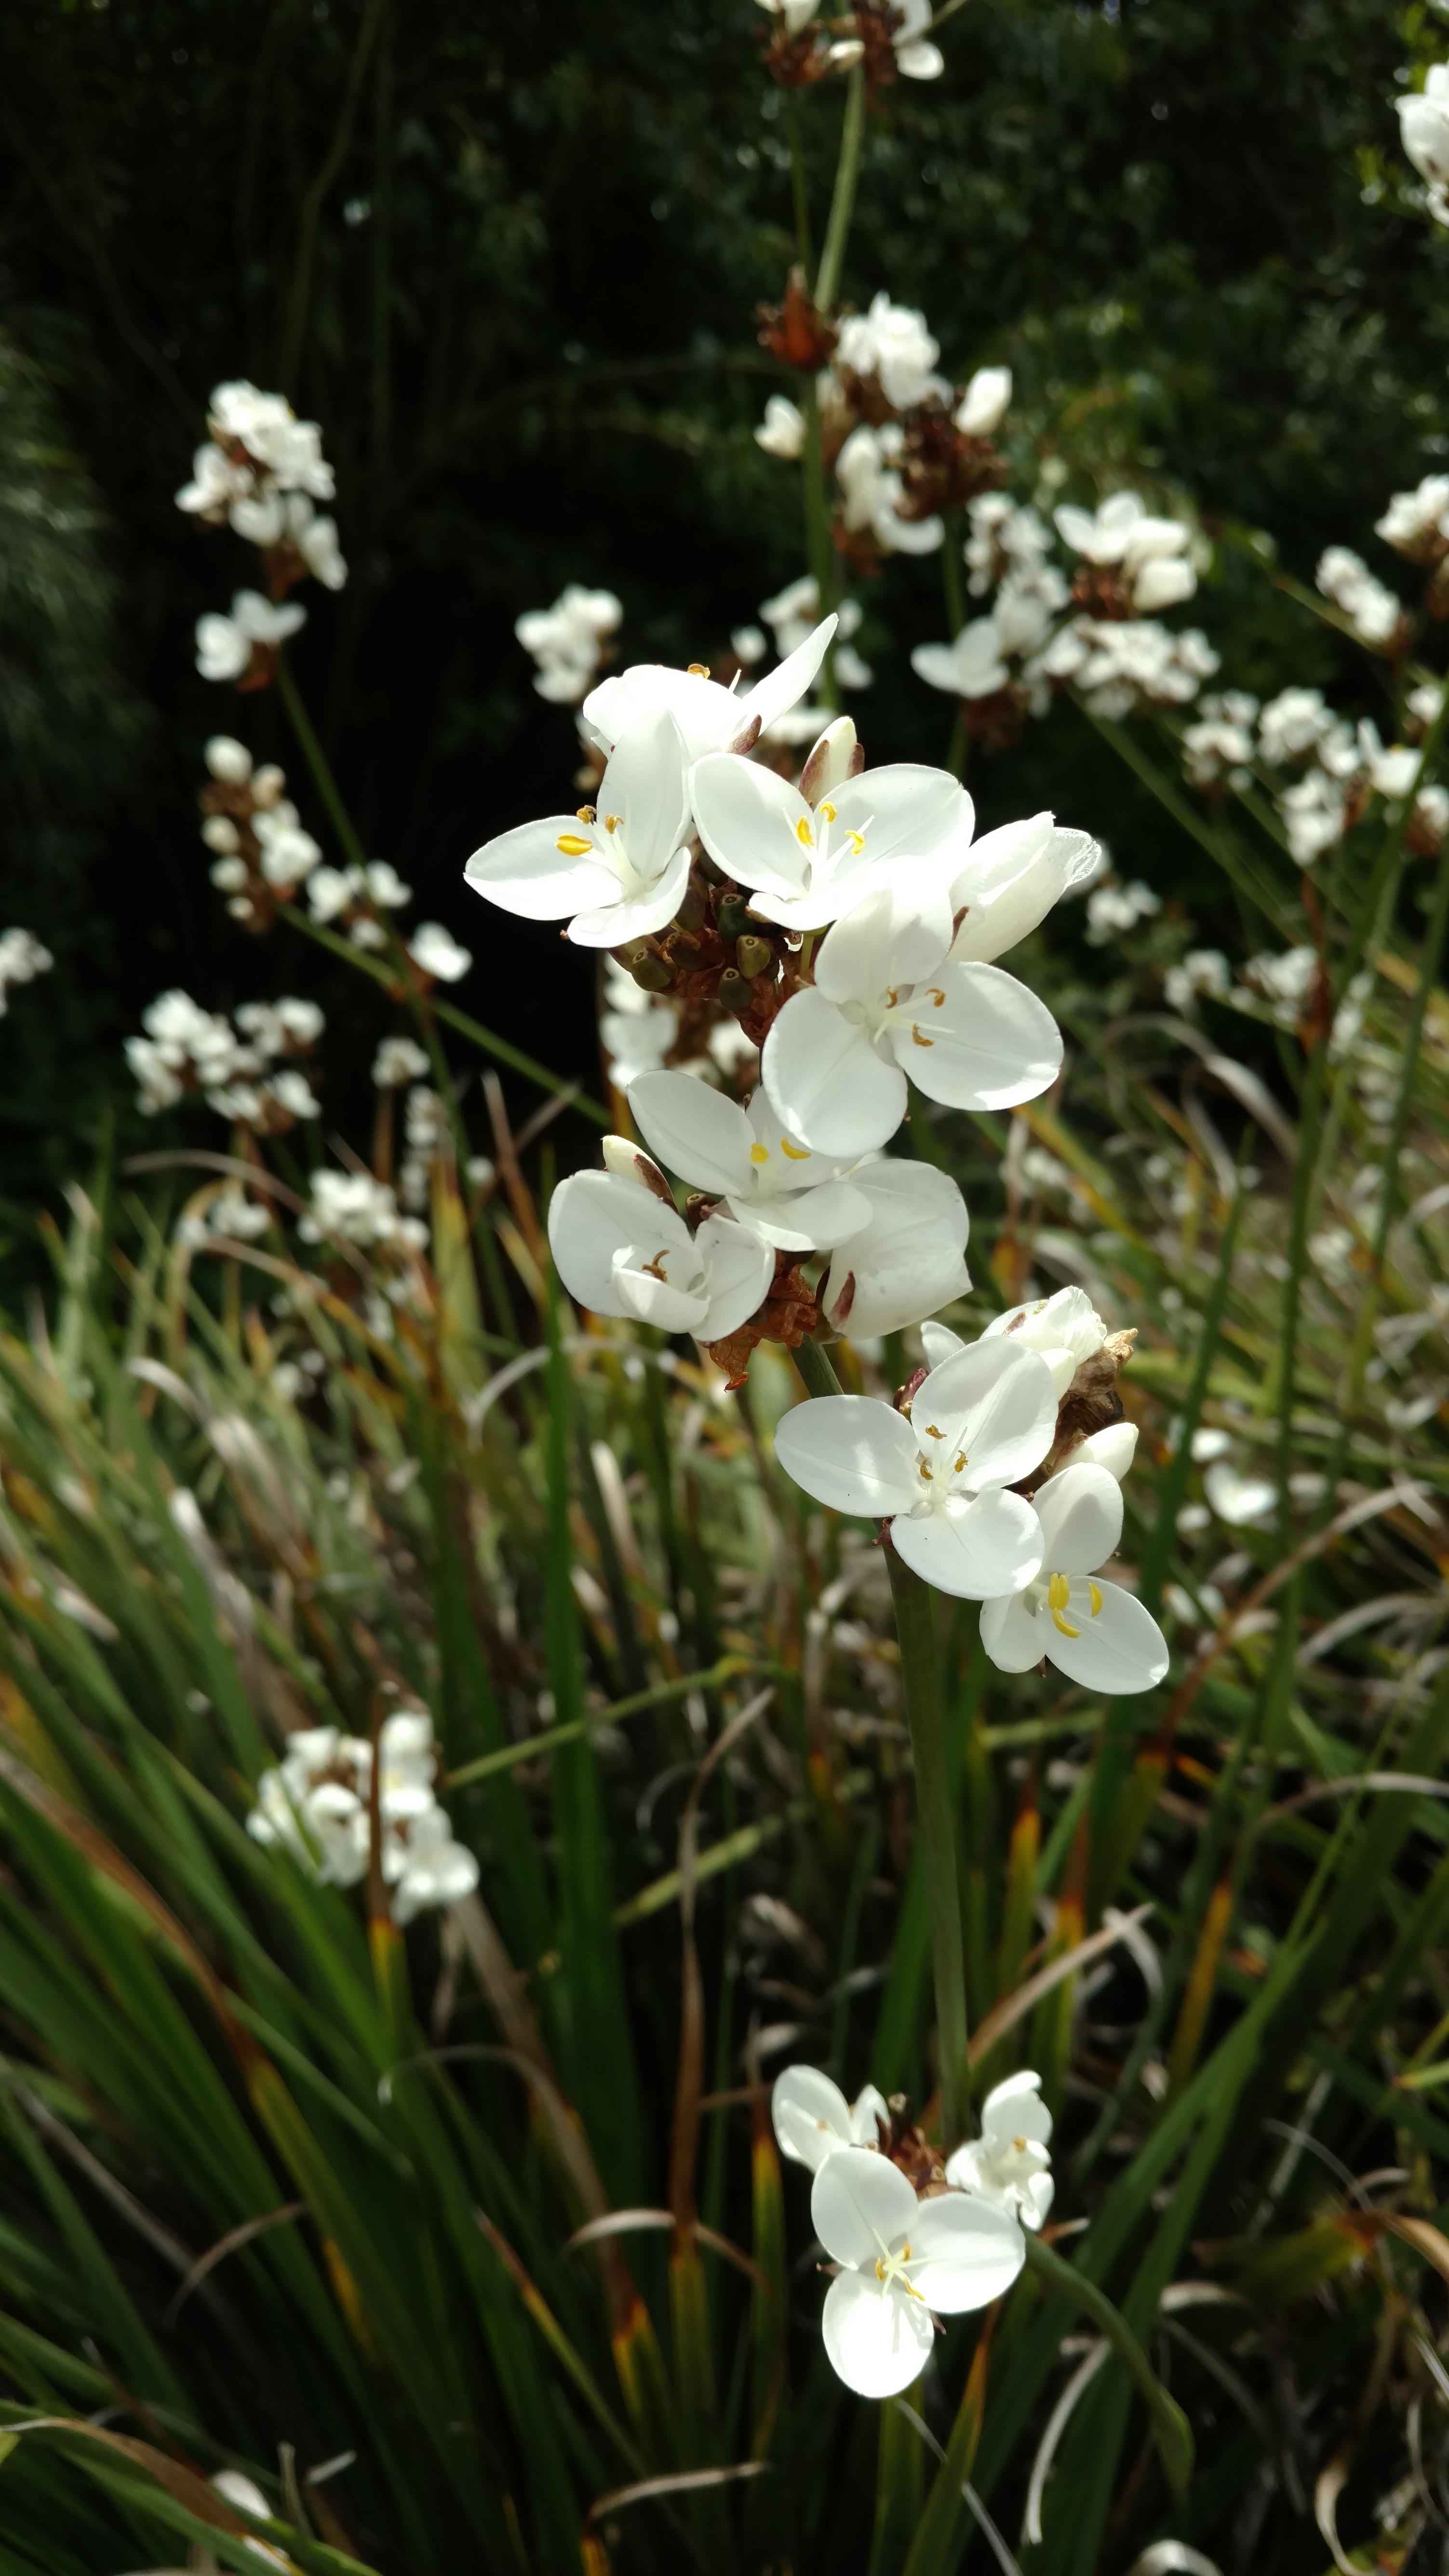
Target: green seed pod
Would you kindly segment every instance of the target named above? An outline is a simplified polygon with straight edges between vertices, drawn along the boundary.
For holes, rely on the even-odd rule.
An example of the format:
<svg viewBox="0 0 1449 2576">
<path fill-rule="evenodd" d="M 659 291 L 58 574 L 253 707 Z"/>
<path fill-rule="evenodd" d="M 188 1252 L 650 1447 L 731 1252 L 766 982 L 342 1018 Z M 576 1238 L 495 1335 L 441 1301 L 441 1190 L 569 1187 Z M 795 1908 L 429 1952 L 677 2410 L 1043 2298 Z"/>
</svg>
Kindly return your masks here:
<svg viewBox="0 0 1449 2576">
<path fill-rule="evenodd" d="M 773 950 L 769 939 L 755 934 L 740 937 L 736 946 L 736 958 L 739 972 L 747 978 L 753 978 L 768 971 L 773 962 Z"/>
<path fill-rule="evenodd" d="M 721 976 L 718 989 L 718 999 L 722 1006 L 736 1016 L 741 1016 L 751 1007 L 753 996 L 749 980 L 735 969 L 727 969 Z"/>
<path fill-rule="evenodd" d="M 663 958 L 647 953 L 630 970 L 636 984 L 646 992 L 658 994 L 667 991 L 673 982 L 672 970 Z"/>
<path fill-rule="evenodd" d="M 690 932 L 697 931 L 706 920 L 708 908 L 704 892 L 692 884 L 687 887 L 678 908 L 675 919 L 679 927 Z"/>
<path fill-rule="evenodd" d="M 716 924 L 722 941 L 732 942 L 746 934 L 750 928 L 747 897 L 736 891 L 720 897 L 716 907 Z"/>
</svg>

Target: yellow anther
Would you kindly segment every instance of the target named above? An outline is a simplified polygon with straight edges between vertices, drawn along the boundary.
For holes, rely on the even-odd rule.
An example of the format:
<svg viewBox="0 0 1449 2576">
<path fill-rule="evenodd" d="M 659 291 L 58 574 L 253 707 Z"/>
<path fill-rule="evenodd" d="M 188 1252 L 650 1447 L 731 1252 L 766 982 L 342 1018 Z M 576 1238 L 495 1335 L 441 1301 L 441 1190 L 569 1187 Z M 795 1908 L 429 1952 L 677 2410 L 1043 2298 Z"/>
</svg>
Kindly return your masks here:
<svg viewBox="0 0 1449 2576">
<path fill-rule="evenodd" d="M 919 1047 L 928 1048 L 934 1045 L 935 1041 L 922 1035 L 917 1024 L 912 1023 L 912 1035 L 913 1043 Z"/>
<path fill-rule="evenodd" d="M 932 1481 L 932 1471 L 928 1462 L 923 1459 L 919 1462 L 918 1473 L 923 1481 Z"/>
<path fill-rule="evenodd" d="M 851 831 L 848 835 L 848 845 L 852 855 L 860 855 L 864 848 L 864 834 L 858 831 Z"/>
<path fill-rule="evenodd" d="M 595 845 L 590 841 L 576 834 L 565 833 L 558 836 L 556 847 L 561 854 L 571 857 L 580 857 L 591 854 Z"/>
<path fill-rule="evenodd" d="M 591 805 L 585 805 L 577 809 L 577 819 L 581 822 L 591 825 L 596 821 L 596 808 Z"/>
<path fill-rule="evenodd" d="M 693 663 L 687 667 L 689 675 L 699 677 L 707 680 L 710 676 L 710 667 L 699 663 Z"/>
<path fill-rule="evenodd" d="M 816 810 L 820 818 L 828 822 L 833 822 L 837 817 L 837 810 L 828 800 L 819 804 Z"/>
<path fill-rule="evenodd" d="M 1094 1618 L 1099 1615 L 1102 1607 L 1102 1595 L 1100 1587 L 1093 1581 L 1089 1580 L 1088 1586 L 1091 1614 Z"/>
<path fill-rule="evenodd" d="M 808 818 L 803 815 L 797 819 L 795 830 L 797 840 L 805 847 L 814 847 L 814 835 Z"/>
<path fill-rule="evenodd" d="M 967 1454 L 963 1451 L 958 1454 L 953 1463 L 953 1472 L 959 1474 L 965 1467 L 967 1463 Z"/>
<path fill-rule="evenodd" d="M 933 1007 L 939 1008 L 944 1006 L 945 997 L 944 990 L 938 987 L 927 988 L 928 998 L 931 1000 Z"/>
<path fill-rule="evenodd" d="M 886 1000 L 887 1008 L 892 1009 L 896 1007 L 898 999 L 898 989 L 893 987 L 887 989 Z"/>
<path fill-rule="evenodd" d="M 939 1427 L 932 1424 L 926 1425 L 927 1436 L 938 1439 L 944 1436 Z"/>
<path fill-rule="evenodd" d="M 753 1165 L 765 1165 L 769 1159 L 769 1149 L 760 1142 L 753 1142 L 749 1150 L 749 1159 Z"/>
<path fill-rule="evenodd" d="M 1014 2150 L 1019 2154 L 1025 2152 L 1027 2142 L 1025 2136 L 1015 2136 L 1012 2142 Z"/>
<path fill-rule="evenodd" d="M 1080 1629 L 1071 1625 L 1062 1615 L 1069 1603 L 1069 1583 L 1065 1574 L 1055 1573 L 1050 1576 L 1048 1591 L 1048 1605 L 1053 1622 L 1059 1633 L 1070 1639 L 1080 1637 Z"/>
<path fill-rule="evenodd" d="M 604 830 L 611 834 L 619 828 L 620 818 L 613 815 L 607 815 L 604 819 Z"/>
<path fill-rule="evenodd" d="M 782 1135 L 779 1139 L 781 1150 L 788 1159 L 795 1160 L 810 1159 L 811 1150 L 794 1144 L 787 1136 Z"/>
</svg>

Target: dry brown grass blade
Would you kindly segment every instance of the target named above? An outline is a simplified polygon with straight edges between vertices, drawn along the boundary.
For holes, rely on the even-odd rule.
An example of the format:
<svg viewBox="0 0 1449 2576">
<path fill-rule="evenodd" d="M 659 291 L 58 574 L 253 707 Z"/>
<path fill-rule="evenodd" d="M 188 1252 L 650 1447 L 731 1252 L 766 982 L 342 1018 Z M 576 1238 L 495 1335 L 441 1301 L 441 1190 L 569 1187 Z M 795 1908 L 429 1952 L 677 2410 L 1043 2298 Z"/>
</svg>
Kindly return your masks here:
<svg viewBox="0 0 1449 2576">
<path fill-rule="evenodd" d="M 1023 2017 L 1046 1994 L 1098 1956 L 1120 1942 L 1153 1912 L 1152 1904 L 1143 1904 L 1110 1926 L 1091 1935 L 1042 1968 L 1009 1995 L 1001 1999 L 979 2025 L 969 2041 L 968 2058 L 973 2067 L 981 2062 L 993 2045 Z"/>
<path fill-rule="evenodd" d="M 143 2441 L 66 2416 L 40 2416 L 0 2428 L 11 2439 L 49 2431 L 95 2443 L 141 2467 L 194 2517 L 231 2537 L 245 2539 L 252 2535 L 199 2473 Z"/>
</svg>

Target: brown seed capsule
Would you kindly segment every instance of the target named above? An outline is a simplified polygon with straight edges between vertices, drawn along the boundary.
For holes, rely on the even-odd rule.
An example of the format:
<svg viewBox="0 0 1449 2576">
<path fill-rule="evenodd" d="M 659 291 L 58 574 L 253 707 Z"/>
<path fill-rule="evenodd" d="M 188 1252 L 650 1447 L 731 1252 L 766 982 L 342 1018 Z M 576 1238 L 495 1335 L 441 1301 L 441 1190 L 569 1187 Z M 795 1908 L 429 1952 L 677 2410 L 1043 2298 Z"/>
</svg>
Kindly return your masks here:
<svg viewBox="0 0 1449 2576">
<path fill-rule="evenodd" d="M 740 938 L 736 946 L 736 958 L 739 972 L 749 980 L 765 972 L 772 962 L 773 952 L 769 939 L 751 933 Z"/>
</svg>

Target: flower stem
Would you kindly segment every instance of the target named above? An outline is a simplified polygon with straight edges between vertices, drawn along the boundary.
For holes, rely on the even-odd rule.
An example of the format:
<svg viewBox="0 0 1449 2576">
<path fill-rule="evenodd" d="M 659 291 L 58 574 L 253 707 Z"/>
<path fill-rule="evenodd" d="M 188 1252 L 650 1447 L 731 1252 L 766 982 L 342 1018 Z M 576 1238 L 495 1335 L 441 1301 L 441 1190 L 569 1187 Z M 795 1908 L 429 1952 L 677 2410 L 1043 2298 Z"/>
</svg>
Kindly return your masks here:
<svg viewBox="0 0 1449 2576">
<path fill-rule="evenodd" d="M 283 655 L 277 665 L 277 684 L 292 727 L 344 853 L 350 865 L 365 866 L 365 852 L 288 663 Z"/>
<path fill-rule="evenodd" d="M 930 1922 L 936 2003 L 942 2146 L 947 2153 L 966 2135 L 969 2121 L 968 2035 L 955 1829 L 941 1709 L 934 1603 L 930 1587 L 888 1546 L 886 1551 L 900 1650 L 905 1706 L 915 1768 L 917 1817 Z"/>
<path fill-rule="evenodd" d="M 813 254 L 806 183 L 801 143 L 797 100 L 793 91 L 784 92 L 786 125 L 790 156 L 793 209 L 799 262 L 807 275 L 813 263 Z"/>
<path fill-rule="evenodd" d="M 832 305 L 837 297 L 851 222 L 864 131 L 865 89 L 863 68 L 857 65 L 849 75 L 839 154 L 823 252 L 815 287 L 814 302 L 822 310 Z"/>
</svg>

